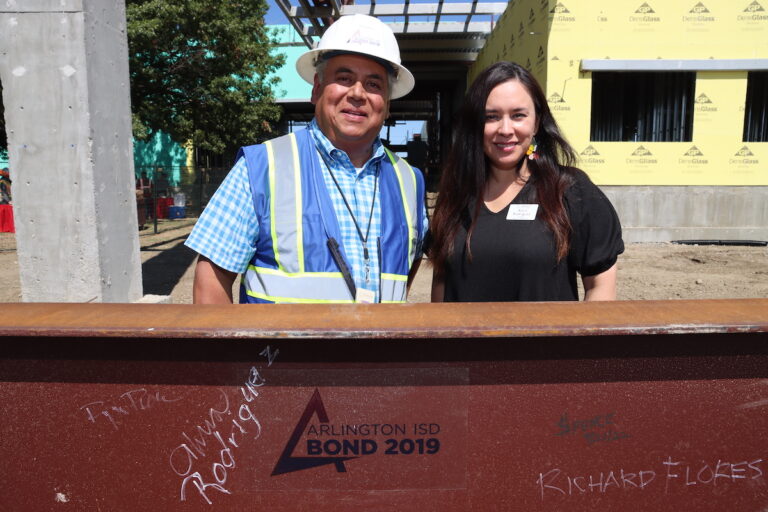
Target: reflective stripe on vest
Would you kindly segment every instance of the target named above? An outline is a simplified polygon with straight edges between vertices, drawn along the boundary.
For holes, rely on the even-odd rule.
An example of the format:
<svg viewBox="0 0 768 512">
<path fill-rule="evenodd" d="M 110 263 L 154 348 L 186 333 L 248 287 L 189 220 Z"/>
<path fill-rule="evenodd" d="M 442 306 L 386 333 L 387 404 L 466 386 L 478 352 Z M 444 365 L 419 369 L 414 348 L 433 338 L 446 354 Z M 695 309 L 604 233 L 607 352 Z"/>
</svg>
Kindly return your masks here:
<svg viewBox="0 0 768 512">
<path fill-rule="evenodd" d="M 290 274 L 277 270 L 250 265 L 244 276 L 247 294 L 260 299 L 278 303 L 353 303 L 351 296 L 341 273 L 321 272 Z M 279 290 L 280 295 L 269 294 L 268 290 Z"/>
<path fill-rule="evenodd" d="M 292 133 L 265 143 L 269 162 L 270 209 L 271 229 L 275 259 L 280 269 L 289 273 L 302 273 L 304 269 L 302 218 L 302 195 L 298 151 L 295 135 Z M 276 172 L 280 172 L 280 179 L 276 178 Z"/>
<path fill-rule="evenodd" d="M 416 201 L 417 187 L 415 172 L 410 165 L 403 159 L 395 155 L 385 148 L 385 150 L 396 172 L 400 188 L 404 211 L 406 218 L 406 223 L 409 229 L 407 258 L 408 262 L 407 268 L 410 268 L 415 256 L 416 247 L 415 243 L 418 238 L 416 219 L 418 218 L 417 199 Z M 405 291 L 402 296 L 402 301 L 405 301 Z"/>
<path fill-rule="evenodd" d="M 381 286 L 380 295 L 382 303 L 393 303 L 404 302 L 406 298 L 407 288 L 407 276 L 395 274 L 381 273 Z M 387 300 L 383 298 L 387 296 Z"/>
</svg>

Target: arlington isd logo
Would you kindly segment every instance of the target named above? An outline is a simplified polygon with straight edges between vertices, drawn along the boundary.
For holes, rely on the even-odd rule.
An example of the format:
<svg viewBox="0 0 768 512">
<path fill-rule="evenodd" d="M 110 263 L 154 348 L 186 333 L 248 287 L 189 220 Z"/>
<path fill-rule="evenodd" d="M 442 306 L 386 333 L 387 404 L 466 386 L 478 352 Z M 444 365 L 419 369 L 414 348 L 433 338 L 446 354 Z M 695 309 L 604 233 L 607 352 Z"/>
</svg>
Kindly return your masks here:
<svg viewBox="0 0 768 512">
<path fill-rule="evenodd" d="M 423 463 L 427 463 L 441 451 L 441 425 L 437 423 L 403 423 L 397 422 L 359 423 L 332 423 L 325 407 L 319 390 L 315 389 L 286 444 L 271 474 L 273 476 L 329 465 L 333 465 L 338 473 L 346 473 L 346 462 L 366 456 L 377 455 L 399 455 L 419 458 Z"/>
<path fill-rule="evenodd" d="M 317 415 L 319 422 L 325 424 L 329 423 L 329 419 L 320 395 L 319 390 L 315 390 L 286 445 L 272 473 L 273 476 L 331 464 L 335 465 L 337 472 L 346 472 L 345 461 L 356 458 L 352 456 L 345 457 L 329 456 L 322 457 L 310 456 L 292 456 L 313 415 Z"/>
</svg>

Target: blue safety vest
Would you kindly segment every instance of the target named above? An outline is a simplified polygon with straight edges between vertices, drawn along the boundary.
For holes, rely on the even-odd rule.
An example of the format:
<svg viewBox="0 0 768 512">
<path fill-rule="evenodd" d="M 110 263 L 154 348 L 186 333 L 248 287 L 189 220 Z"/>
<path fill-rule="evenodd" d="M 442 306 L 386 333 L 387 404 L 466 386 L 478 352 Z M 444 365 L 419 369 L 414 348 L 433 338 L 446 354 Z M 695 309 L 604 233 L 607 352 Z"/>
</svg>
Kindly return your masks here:
<svg viewBox="0 0 768 512">
<path fill-rule="evenodd" d="M 240 303 L 353 303 L 354 299 L 335 260 L 327 246 L 330 236 L 340 242 L 341 234 L 331 199 L 322 176 L 322 170 L 314 143 L 309 130 L 301 130 L 258 145 L 241 148 L 237 158 L 245 157 L 259 229 L 256 251 L 241 282 Z M 424 185 L 422 176 L 403 160 L 387 150 L 388 158 L 382 159 L 379 179 L 381 216 L 380 288 L 379 293 L 381 302 L 404 302 L 406 298 L 407 277 L 415 256 L 423 222 Z"/>
</svg>

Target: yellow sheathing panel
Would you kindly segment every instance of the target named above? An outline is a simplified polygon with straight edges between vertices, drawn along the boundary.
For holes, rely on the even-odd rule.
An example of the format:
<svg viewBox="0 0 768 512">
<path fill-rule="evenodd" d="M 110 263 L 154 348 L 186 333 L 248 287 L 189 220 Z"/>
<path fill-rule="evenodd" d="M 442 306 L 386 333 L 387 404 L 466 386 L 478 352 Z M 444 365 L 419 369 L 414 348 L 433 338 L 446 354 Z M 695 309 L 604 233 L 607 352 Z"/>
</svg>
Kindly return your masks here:
<svg viewBox="0 0 768 512">
<path fill-rule="evenodd" d="M 593 142 L 589 140 L 591 108 L 591 73 L 580 71 L 581 59 L 716 59 L 768 59 L 768 0 L 646 0 L 599 2 L 589 0 L 513 0 L 498 20 L 493 33 L 469 73 L 469 82 L 483 69 L 497 60 L 512 60 L 528 67 L 541 82 L 558 124 L 581 158 L 580 166 L 587 171 L 597 184 L 608 185 L 768 185 L 768 143 L 742 143 L 747 71 L 697 72 L 692 142 Z"/>
<path fill-rule="evenodd" d="M 530 70 L 542 84 L 546 81 L 546 59 L 549 9 L 552 2 L 548 0 L 513 0 L 508 3 L 507 8 L 497 21 L 493 31 L 477 60 L 470 68 L 468 75 L 468 83 L 471 83 L 482 70 L 496 62 L 504 60 L 517 62 Z"/>
<path fill-rule="evenodd" d="M 698 72 L 697 76 L 694 111 L 694 121 L 693 146 L 686 155 L 679 158 L 678 163 L 682 172 L 698 183 L 721 185 L 763 185 L 767 183 L 765 167 L 761 168 L 755 154 L 764 153 L 768 143 L 746 143 L 742 141 L 747 80 L 747 72 Z M 762 158 L 764 165 L 767 160 Z M 693 158 L 692 154 L 699 154 Z"/>
<path fill-rule="evenodd" d="M 765 58 L 768 45 L 768 0 L 736 0 L 729 2 L 718 0 L 615 0 L 611 2 L 593 2 L 585 0 L 558 0 L 550 11 L 550 46 L 557 45 L 559 51 L 569 53 L 578 58 L 644 59 Z M 764 11 L 744 12 L 764 7 Z"/>
<path fill-rule="evenodd" d="M 719 145 L 715 142 L 708 144 L 693 142 L 588 142 L 576 147 L 581 159 L 580 165 L 598 184 L 643 185 L 721 185 L 726 186 L 766 184 L 766 171 L 764 163 L 768 161 L 768 143 L 746 143 L 742 142 Z"/>
</svg>

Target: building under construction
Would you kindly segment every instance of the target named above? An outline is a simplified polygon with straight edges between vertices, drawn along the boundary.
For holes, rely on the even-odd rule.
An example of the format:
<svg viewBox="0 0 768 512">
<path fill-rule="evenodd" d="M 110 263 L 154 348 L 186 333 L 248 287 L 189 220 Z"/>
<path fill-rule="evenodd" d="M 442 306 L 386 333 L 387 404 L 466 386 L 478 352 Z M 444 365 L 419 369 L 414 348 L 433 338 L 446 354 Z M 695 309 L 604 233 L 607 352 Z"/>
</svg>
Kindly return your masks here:
<svg viewBox="0 0 768 512">
<path fill-rule="evenodd" d="M 608 195 L 619 212 L 627 241 L 666 241 L 676 239 L 768 239 L 768 9 L 764 0 L 723 3 L 690 0 L 593 2 L 586 0 L 515 0 L 505 3 L 483 2 L 462 3 L 442 1 L 432 3 L 364 4 L 277 2 L 292 24 L 284 30 L 282 50 L 287 56 L 283 102 L 287 124 L 312 118 L 308 87 L 293 72 L 294 59 L 316 41 L 331 21 L 343 14 L 360 13 L 375 15 L 390 23 L 398 38 L 404 65 L 414 72 L 417 88 L 406 97 L 392 102 L 392 121 L 425 120 L 431 152 L 430 172 L 438 174 L 451 142 L 453 118 L 468 84 L 484 67 L 501 60 L 516 61 L 531 70 L 544 87 L 552 110 L 563 131 L 580 156 L 580 165 Z"/>
</svg>

